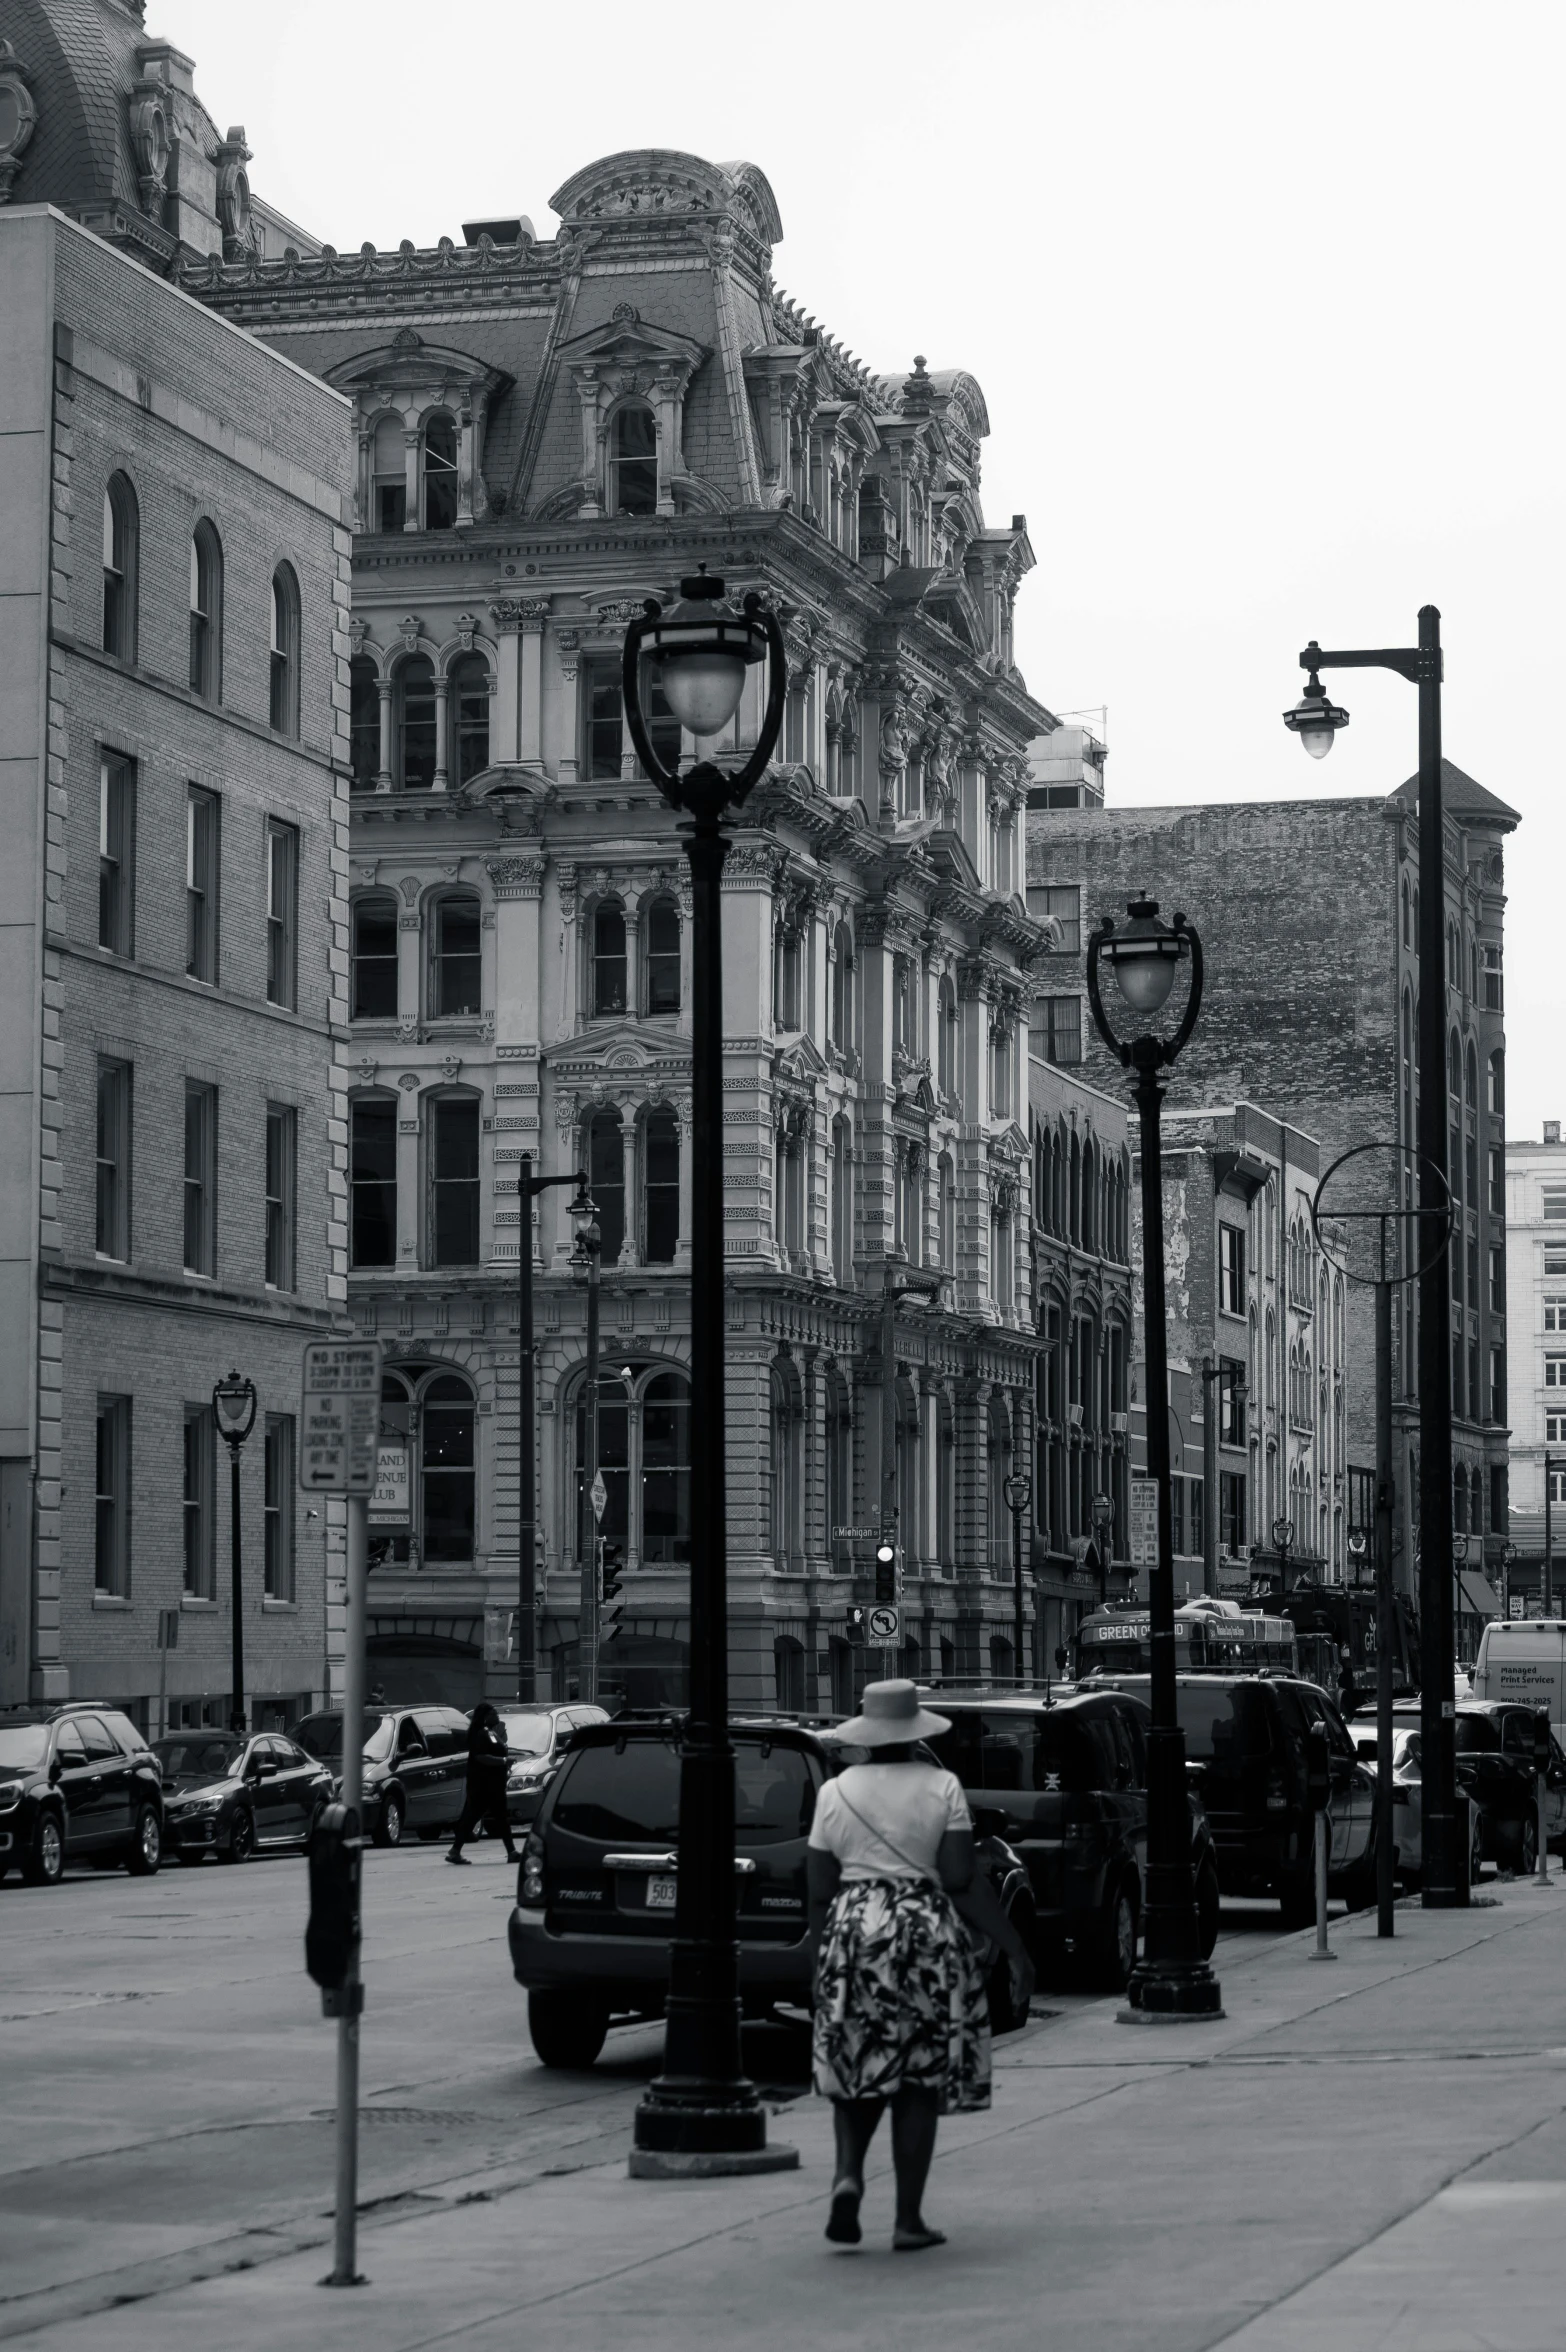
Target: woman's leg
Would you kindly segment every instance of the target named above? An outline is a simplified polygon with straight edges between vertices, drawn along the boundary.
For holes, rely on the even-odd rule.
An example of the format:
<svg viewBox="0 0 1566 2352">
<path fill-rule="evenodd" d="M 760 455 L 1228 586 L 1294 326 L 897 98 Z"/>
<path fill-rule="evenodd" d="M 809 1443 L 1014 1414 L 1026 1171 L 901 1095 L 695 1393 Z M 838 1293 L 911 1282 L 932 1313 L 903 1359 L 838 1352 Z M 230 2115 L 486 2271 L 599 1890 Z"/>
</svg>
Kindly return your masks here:
<svg viewBox="0 0 1566 2352">
<path fill-rule="evenodd" d="M 940 2106 L 933 2092 L 905 2084 L 892 2099 L 892 2144 L 896 2183 L 896 2215 L 894 2244 L 905 2250 L 943 2242 L 939 2233 L 927 2229 L 922 2219 L 922 2199 L 934 2153 Z"/>
<path fill-rule="evenodd" d="M 836 2160 L 827 2235 L 834 2243 L 859 2244 L 862 2234 L 857 2213 L 863 2193 L 865 2159 L 885 2104 L 880 2098 L 853 2100 L 833 2099 Z"/>
</svg>

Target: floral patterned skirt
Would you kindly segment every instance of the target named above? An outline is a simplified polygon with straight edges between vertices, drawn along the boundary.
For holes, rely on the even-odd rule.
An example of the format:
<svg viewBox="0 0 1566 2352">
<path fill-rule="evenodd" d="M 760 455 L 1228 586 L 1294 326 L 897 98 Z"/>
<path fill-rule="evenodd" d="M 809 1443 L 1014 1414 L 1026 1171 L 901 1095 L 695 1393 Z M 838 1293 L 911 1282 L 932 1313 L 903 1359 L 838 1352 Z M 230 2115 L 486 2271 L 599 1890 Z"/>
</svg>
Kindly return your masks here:
<svg viewBox="0 0 1566 2352">
<path fill-rule="evenodd" d="M 944 1892 L 926 1881 L 887 1878 L 844 1883 L 832 1902 L 818 1962 L 813 2032 L 813 2082 L 819 2095 L 848 2100 L 886 2098 L 907 2084 L 935 2094 L 943 2112 L 983 2110 L 990 2104 L 991 2040 L 984 1974 L 974 1941 Z"/>
</svg>

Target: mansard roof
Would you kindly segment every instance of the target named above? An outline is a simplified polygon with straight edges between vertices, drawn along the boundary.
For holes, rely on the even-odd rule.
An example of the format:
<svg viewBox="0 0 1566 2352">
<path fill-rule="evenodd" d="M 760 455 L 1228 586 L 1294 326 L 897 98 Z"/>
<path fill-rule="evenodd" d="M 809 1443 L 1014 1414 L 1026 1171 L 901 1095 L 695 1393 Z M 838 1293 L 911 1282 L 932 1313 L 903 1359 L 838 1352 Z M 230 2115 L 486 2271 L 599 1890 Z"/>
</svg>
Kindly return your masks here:
<svg viewBox="0 0 1566 2352">
<path fill-rule="evenodd" d="M 1441 763 L 1443 814 L 1459 819 L 1467 817 L 1511 829 L 1521 822 L 1520 814 L 1443 756 Z M 1419 780 L 1415 773 L 1391 797 L 1417 815 Z"/>
<path fill-rule="evenodd" d="M 27 83 L 38 114 L 35 132 L 21 160 L 9 199 L 13 204 L 48 202 L 68 211 L 118 204 L 141 210 L 141 196 L 129 124 L 128 95 L 142 76 L 136 52 L 149 44 L 139 13 L 115 0 L 14 0 L 8 0 L 0 24 L 15 50 L 15 65 Z"/>
</svg>

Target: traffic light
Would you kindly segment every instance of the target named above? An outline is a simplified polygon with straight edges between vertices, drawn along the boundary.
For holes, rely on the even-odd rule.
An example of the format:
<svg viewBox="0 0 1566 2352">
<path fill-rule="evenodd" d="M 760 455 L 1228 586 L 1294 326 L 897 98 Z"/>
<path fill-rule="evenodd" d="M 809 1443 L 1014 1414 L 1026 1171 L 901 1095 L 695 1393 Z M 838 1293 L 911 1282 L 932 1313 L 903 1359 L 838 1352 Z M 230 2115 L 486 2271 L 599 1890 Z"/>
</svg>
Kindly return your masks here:
<svg viewBox="0 0 1566 2352">
<path fill-rule="evenodd" d="M 360 1886 L 361 1848 L 359 1815 L 353 1810 L 335 1802 L 323 1810 L 312 1833 L 308 1859 L 310 1908 L 305 1940 L 307 1971 L 323 1991 L 326 2014 L 335 2014 L 332 1996 L 341 1994 L 356 1960 L 360 1938 Z"/>
<path fill-rule="evenodd" d="M 1325 1725 L 1319 1723 L 1309 1726 L 1306 1741 L 1306 1773 L 1308 1802 L 1313 1813 L 1323 1813 L 1329 1805 L 1331 1792 L 1328 1735 Z"/>
<path fill-rule="evenodd" d="M 618 1633 L 624 1604 L 623 1581 L 625 1566 L 624 1547 L 619 1543 L 604 1542 L 601 1548 L 601 1581 L 599 1623 L 600 1642 L 607 1641 Z"/>
<path fill-rule="evenodd" d="M 897 1601 L 897 1583 L 896 1568 L 897 1552 L 894 1540 L 888 1535 L 883 1535 L 877 1544 L 875 1552 L 875 1601 L 878 1606 L 895 1606 Z"/>
</svg>

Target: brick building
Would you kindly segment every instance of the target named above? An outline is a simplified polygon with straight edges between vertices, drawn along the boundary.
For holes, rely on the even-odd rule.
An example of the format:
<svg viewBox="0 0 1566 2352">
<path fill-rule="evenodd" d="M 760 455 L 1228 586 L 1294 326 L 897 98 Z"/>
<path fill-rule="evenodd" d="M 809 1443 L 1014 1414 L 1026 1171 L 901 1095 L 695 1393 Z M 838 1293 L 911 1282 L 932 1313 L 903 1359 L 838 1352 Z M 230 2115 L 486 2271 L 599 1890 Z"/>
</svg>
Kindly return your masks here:
<svg viewBox="0 0 1566 2352">
<path fill-rule="evenodd" d="M 1528 1606 L 1542 1606 L 1547 1458 L 1552 1522 L 1553 1600 L 1558 1611 L 1566 1582 L 1566 1150 L 1559 1120 L 1544 1121 L 1541 1142 L 1509 1140 L 1506 1145 L 1508 1364 L 1511 1536 L 1518 1556 L 1511 1568 L 1510 1591 Z"/>
<path fill-rule="evenodd" d="M 354 1313 L 387 1342 L 386 1479 L 371 1590 L 372 1647 L 382 1679 L 469 1696 L 512 1682 L 499 1631 L 517 1595 L 517 1157 L 588 1168 L 605 1229 L 603 1414 L 607 1534 L 627 1546 L 626 1614 L 607 1672 L 641 1696 L 677 1690 L 685 1663 L 690 1160 L 689 1081 L 688 895 L 678 834 L 622 734 L 618 658 L 626 620 L 700 564 L 772 599 L 785 619 L 792 679 L 781 758 L 747 807 L 725 870 L 729 1512 L 736 1689 L 742 1700 L 849 1704 L 866 1667 L 854 1609 L 870 1597 L 873 1529 L 895 1518 L 905 1562 L 905 1663 L 924 1672 L 1010 1670 L 1010 1522 L 999 1495 L 1007 1466 L 1030 1452 L 1034 1354 L 1026 1087 L 1028 998 L 1053 935 L 1027 918 L 1020 866 L 1026 744 L 1049 724 L 1011 658 L 1011 600 L 1033 559 L 1022 518 L 987 526 L 977 496 L 985 401 L 961 370 L 875 375 L 773 290 L 776 204 L 756 167 L 649 150 L 590 164 L 555 195 L 559 234 L 539 240 L 525 219 L 474 223 L 428 252 L 190 265 L 184 283 L 351 396 L 356 457 L 353 658 Z M 538 1215 L 539 1497 L 547 1560 L 540 1646 L 562 1691 L 575 1674 L 583 1526 L 577 1475 L 585 1309 L 560 1194 Z M 760 716 L 752 693 L 735 724 L 742 743 Z"/>
<path fill-rule="evenodd" d="M 149 1724 L 164 1668 L 174 1718 L 224 1720 L 231 1690 L 228 1484 L 210 1408 L 213 1382 L 235 1365 L 257 1384 L 258 1422 L 242 1457 L 247 1690 L 257 1720 L 285 1719 L 325 1692 L 342 1627 L 327 1603 L 329 1521 L 301 1506 L 292 1455 L 302 1342 L 344 1323 L 345 1141 L 338 1044 L 346 1022 L 348 451 L 345 399 L 142 264 L 226 235 L 215 211 L 196 223 L 194 148 L 210 144 L 177 53 L 140 41 L 139 12 L 84 0 L 72 8 L 0 7 L 9 95 L 0 218 L 0 453 L 6 604 L 0 755 L 8 855 L 3 916 L 6 1057 L 0 1108 L 6 1187 L 0 1270 L 8 1342 L 0 1372 L 0 1698 L 112 1697 Z M 116 244 L 36 199 L 45 194 L 93 216 Z M 179 1645 L 159 1659 L 159 1612 L 178 1609 Z M 164 105 L 175 135 L 148 128 Z"/>
<path fill-rule="evenodd" d="M 1206 951 L 1206 993 L 1199 1027 L 1172 1075 L 1166 1119 L 1201 1104 L 1250 1102 L 1314 1140 L 1324 1170 L 1339 1153 L 1368 1140 L 1414 1141 L 1415 993 L 1419 982 L 1416 786 L 1412 781 L 1385 799 L 1125 809 L 1089 805 L 1029 808 L 1028 897 L 1036 916 L 1080 917 L 1081 937 L 1145 886 L 1167 913 L 1182 907 L 1199 927 Z M 1519 820 L 1505 803 L 1446 761 L 1446 988 L 1449 1017 L 1450 1152 L 1460 1229 L 1452 1260 L 1455 1509 L 1471 1557 L 1497 1566 L 1506 1531 L 1506 1394 L 1503 943 L 1504 841 Z M 1346 1508 L 1350 1465 L 1374 1464 L 1374 1359 L 1372 1294 L 1350 1286 L 1345 1299 L 1343 1451 L 1314 1507 Z M 1412 1590 L 1417 1444 L 1415 1301 L 1402 1298 L 1393 1377 L 1399 1496 L 1394 1555 L 1401 1585 Z M 1041 1000 L 1036 1031 L 1054 1057 L 1100 1083 L 1119 1081 L 1088 1020 L 1080 952 L 1056 993 Z M 1264 1497 L 1251 1494 L 1252 1541 L 1271 1523 Z"/>
</svg>

